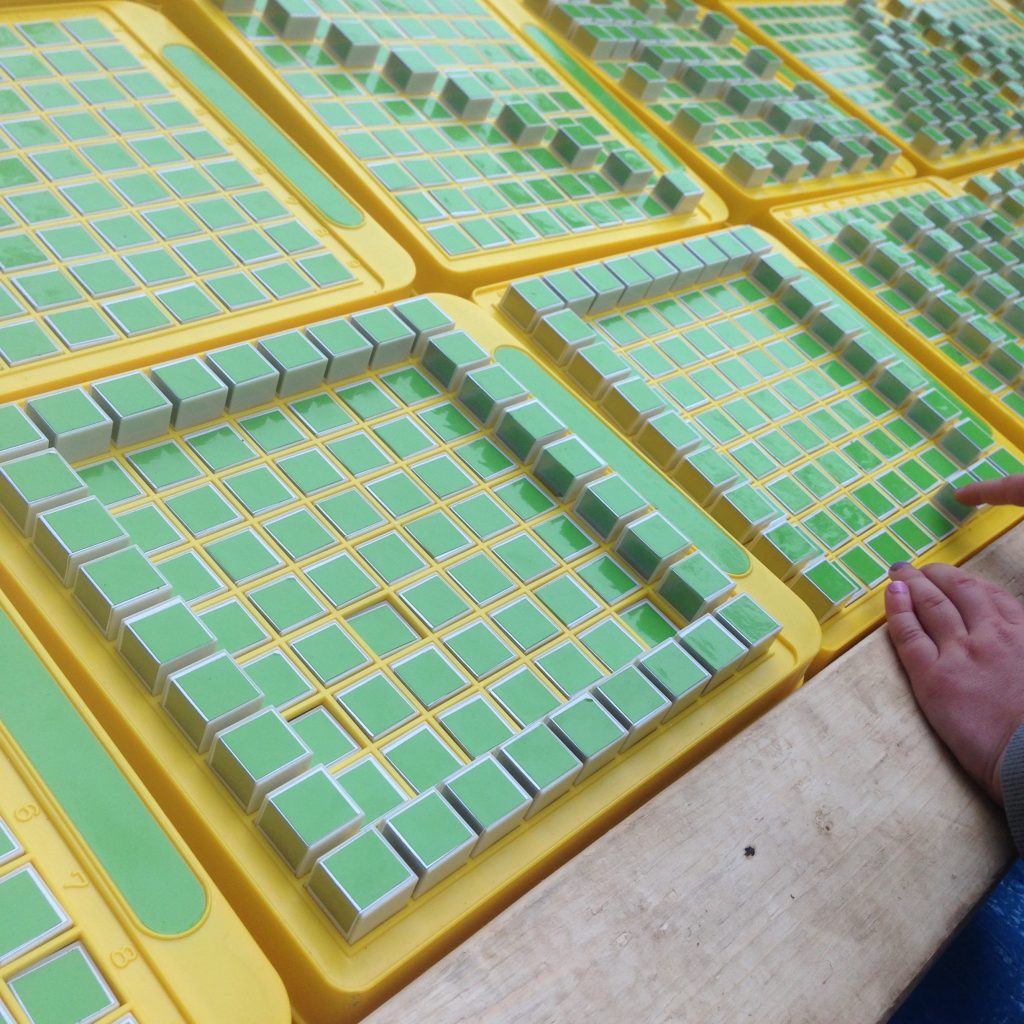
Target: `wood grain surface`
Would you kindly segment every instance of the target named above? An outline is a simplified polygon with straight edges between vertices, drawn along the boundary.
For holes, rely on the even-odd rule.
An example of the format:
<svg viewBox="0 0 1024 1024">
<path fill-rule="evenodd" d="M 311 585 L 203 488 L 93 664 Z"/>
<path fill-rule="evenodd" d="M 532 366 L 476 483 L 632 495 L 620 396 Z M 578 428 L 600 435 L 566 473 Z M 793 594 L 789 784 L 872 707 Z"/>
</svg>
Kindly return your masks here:
<svg viewBox="0 0 1024 1024">
<path fill-rule="evenodd" d="M 1013 853 L 1000 812 L 966 779 L 921 718 L 882 628 L 827 668 L 797 692 L 543 882 L 366 1019 L 372 1024 L 650 1024 L 664 1022 L 795 1024 L 885 1022 L 906 991 L 1010 863 Z M 1024 529 L 1017 528 L 971 562 L 971 570 L 1024 595 Z"/>
</svg>

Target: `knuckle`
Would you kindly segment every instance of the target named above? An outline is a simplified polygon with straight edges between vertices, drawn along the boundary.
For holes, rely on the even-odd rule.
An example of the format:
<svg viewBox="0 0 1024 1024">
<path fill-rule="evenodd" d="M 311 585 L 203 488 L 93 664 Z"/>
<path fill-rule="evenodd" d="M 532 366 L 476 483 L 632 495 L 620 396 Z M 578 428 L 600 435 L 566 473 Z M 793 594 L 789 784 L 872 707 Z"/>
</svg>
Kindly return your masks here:
<svg viewBox="0 0 1024 1024">
<path fill-rule="evenodd" d="M 991 651 L 992 640 L 996 638 L 992 633 L 984 637 L 978 637 L 973 635 L 967 638 L 964 643 L 964 652 L 969 662 L 976 662 L 986 657 Z"/>
<path fill-rule="evenodd" d="M 942 608 L 946 605 L 946 599 L 942 594 L 931 591 L 928 591 L 918 598 L 915 603 L 920 608 L 926 611 L 936 611 Z"/>
<path fill-rule="evenodd" d="M 1019 630 L 1013 628 L 1007 623 L 996 623 L 992 628 L 992 632 L 990 642 L 1002 647 L 1010 647 L 1019 646 L 1020 642 Z"/>
<path fill-rule="evenodd" d="M 918 622 L 907 614 L 897 615 L 889 619 L 889 629 L 895 640 L 901 643 L 908 643 L 920 638 L 923 632 Z"/>
<path fill-rule="evenodd" d="M 959 571 L 952 577 L 951 584 L 959 593 L 968 595 L 972 594 L 976 594 L 984 590 L 984 584 L 979 580 L 965 573 Z"/>
</svg>

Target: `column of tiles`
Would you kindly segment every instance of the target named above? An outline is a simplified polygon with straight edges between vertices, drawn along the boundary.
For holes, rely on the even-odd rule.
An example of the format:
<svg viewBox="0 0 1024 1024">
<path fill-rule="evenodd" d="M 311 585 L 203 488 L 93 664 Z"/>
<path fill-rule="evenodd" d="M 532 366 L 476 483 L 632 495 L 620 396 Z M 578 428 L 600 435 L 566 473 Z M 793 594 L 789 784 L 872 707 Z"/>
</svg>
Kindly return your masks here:
<svg viewBox="0 0 1024 1024">
<path fill-rule="evenodd" d="M 479 0 L 436 0 L 401 13 L 386 4 L 304 2 L 301 15 L 275 0 L 225 5 L 233 32 L 241 35 L 265 70 L 286 87 L 299 119 L 314 120 L 322 139 L 344 151 L 366 185 L 400 222 L 430 271 L 432 284 L 448 287 L 463 274 L 478 282 L 512 260 L 523 265 L 540 254 L 551 263 L 574 249 L 598 247 L 618 239 L 693 230 L 723 216 L 721 205 L 672 156 L 647 152 L 611 125 L 599 105 L 583 97 L 575 84 L 546 63 Z"/>
<path fill-rule="evenodd" d="M 224 94 L 197 98 L 113 15 L 42 20 L 30 9 L 12 10 L 0 26 L 0 388 L 17 371 L 43 361 L 194 328 L 222 332 L 231 314 L 259 312 L 276 320 L 290 301 L 349 303 L 406 283 L 412 268 L 375 227 L 327 229 L 314 204 L 341 206 L 358 225 L 362 215 L 323 178 L 323 194 L 304 198 L 286 177 L 296 161 L 268 156 L 237 138 L 266 130 L 274 147 L 284 140 L 254 108 L 243 103 L 232 131 L 216 118 Z M 170 25 L 158 18 L 157 30 L 170 35 Z M 279 164 L 284 175 L 266 170 Z"/>
<path fill-rule="evenodd" d="M 922 4 L 902 2 L 885 6 L 872 0 L 843 3 L 738 3 L 728 8 L 759 35 L 781 49 L 836 94 L 843 96 L 930 170 L 949 170 L 1004 159 L 1020 148 L 1024 121 L 1020 110 L 1022 59 L 1020 43 L 1024 22 L 1002 5 L 984 0 Z"/>
<path fill-rule="evenodd" d="M 861 612 L 862 599 L 884 583 L 889 563 L 935 554 L 972 513 L 951 499 L 953 484 L 1021 471 L 1020 457 L 819 278 L 791 260 L 774 241 L 750 228 L 739 228 L 515 283 L 487 294 L 507 322 L 516 323 L 607 416 L 807 602 L 826 625 L 825 658 L 842 649 L 882 614 L 878 600 Z"/>
<path fill-rule="evenodd" d="M 910 176 L 913 169 L 894 144 L 865 123 L 838 110 L 819 86 L 793 73 L 774 52 L 753 43 L 729 15 L 683 0 L 666 5 L 660 2 L 637 5 L 620 0 L 613 3 L 591 4 L 542 0 L 526 3 L 540 24 L 567 38 L 614 90 L 630 98 L 665 135 L 679 142 L 676 148 L 684 155 L 696 150 L 712 170 L 724 176 L 742 202 L 866 185 L 890 178 Z"/>
<path fill-rule="evenodd" d="M 823 269 L 840 274 L 843 284 L 901 330 L 914 350 L 931 361 L 954 389 L 965 389 L 993 423 L 1019 442 L 1024 433 L 1024 213 L 1024 175 L 1020 166 L 1012 165 L 953 184 L 934 181 L 857 196 L 815 207 L 780 207 L 774 217 Z"/>
<path fill-rule="evenodd" d="M 155 820 L 140 792 L 126 776 L 68 696 L 67 685 L 43 663 L 5 598 L 0 597 L 0 642 L 9 672 L 0 701 L 0 992 L 0 1021 L 48 1024 L 103 1021 L 112 1024 L 136 1024 L 151 1020 L 200 1020 L 229 1003 L 218 993 L 236 969 L 244 971 L 249 993 L 234 992 L 230 1001 L 249 1021 L 283 1024 L 288 1009 L 280 981 L 218 895 L 208 895 L 165 823 Z M 216 961 L 227 944 L 238 967 Z M 154 948 L 162 954 L 158 965 L 150 961 Z M 80 785 L 84 774 L 91 787 Z"/>
<path fill-rule="evenodd" d="M 41 873 L 35 857 L 16 840 L 10 825 L 0 818 L 0 997 L 0 1021 L 13 1024 L 14 1018 L 6 1011 L 17 1009 L 28 1022 L 113 1020 L 116 1010 L 125 1011 L 116 1017 L 118 1024 L 135 1024 L 140 1019 L 128 1011 L 84 939 L 83 930 L 73 920 Z M 0 774 L 14 776 L 13 765 L 0 755 Z M 154 1010 L 173 1011 L 167 997 L 149 1008 Z M 95 916 L 85 921 L 86 926 L 96 923 Z"/>
<path fill-rule="evenodd" d="M 305 914 L 325 914 L 348 943 L 358 943 L 411 904 L 394 936 L 427 935 L 435 942 L 471 907 L 501 897 L 492 875 L 481 877 L 476 860 L 533 828 L 544 812 L 585 798 L 592 813 L 608 812 L 612 795 L 641 781 L 652 768 L 592 791 L 585 785 L 605 769 L 629 772 L 629 749 L 679 726 L 660 757 L 670 764 L 688 744 L 723 725 L 734 708 L 793 684 L 817 647 L 813 619 L 699 511 L 614 436 L 615 467 L 596 452 L 608 431 L 564 390 L 542 402 L 531 388 L 559 386 L 521 351 L 481 348 L 496 327 L 469 303 L 417 298 L 118 377 L 123 389 L 154 386 L 171 409 L 143 424 L 94 400 L 111 382 L 57 392 L 2 409 L 19 443 L 0 463 L 0 502 L 66 588 L 183 738 L 181 742 L 231 794 L 265 860 L 268 892 L 284 894 L 276 862 L 283 859 L 303 900 L 264 926 L 294 929 L 318 951 L 325 939 Z M 355 970 L 390 972 L 410 953 L 409 939 L 393 937 L 382 969 L 379 950 L 349 969 L 290 964 L 309 993 L 309 1012 L 324 1019 L 366 981 Z M 106 427 L 86 435 L 61 414 L 87 402 Z M 420 903 L 469 862 L 456 903 Z M 572 833 L 571 818 L 552 818 L 544 844 L 550 853 Z M 575 408 L 572 430 L 554 409 Z M 704 708 L 703 726 L 683 712 Z"/>
</svg>

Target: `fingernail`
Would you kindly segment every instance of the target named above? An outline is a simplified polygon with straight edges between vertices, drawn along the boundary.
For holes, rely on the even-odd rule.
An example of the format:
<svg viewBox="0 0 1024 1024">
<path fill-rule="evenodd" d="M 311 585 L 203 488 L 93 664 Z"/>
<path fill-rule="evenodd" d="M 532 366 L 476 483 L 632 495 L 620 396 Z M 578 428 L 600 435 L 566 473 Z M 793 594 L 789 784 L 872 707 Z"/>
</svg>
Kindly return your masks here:
<svg viewBox="0 0 1024 1024">
<path fill-rule="evenodd" d="M 909 591 L 907 584 L 901 581 L 894 581 L 889 584 L 888 590 L 895 595 L 906 595 Z"/>
<path fill-rule="evenodd" d="M 898 561 L 891 564 L 889 568 L 889 575 L 892 575 L 903 570 L 912 568 L 911 563 L 904 561 Z"/>
</svg>

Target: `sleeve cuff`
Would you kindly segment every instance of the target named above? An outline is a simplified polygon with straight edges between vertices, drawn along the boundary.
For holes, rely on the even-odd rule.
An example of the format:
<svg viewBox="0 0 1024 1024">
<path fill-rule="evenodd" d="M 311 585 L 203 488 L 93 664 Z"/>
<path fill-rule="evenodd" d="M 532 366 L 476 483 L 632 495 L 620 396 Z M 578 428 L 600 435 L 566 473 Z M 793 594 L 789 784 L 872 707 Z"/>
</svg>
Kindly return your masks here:
<svg viewBox="0 0 1024 1024">
<path fill-rule="evenodd" d="M 1004 808 L 1012 839 L 1019 854 L 1024 854 L 1024 724 L 1014 732 L 1004 752 L 1000 775 L 1003 792 Z"/>
</svg>

